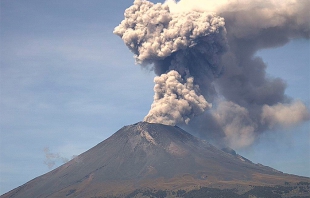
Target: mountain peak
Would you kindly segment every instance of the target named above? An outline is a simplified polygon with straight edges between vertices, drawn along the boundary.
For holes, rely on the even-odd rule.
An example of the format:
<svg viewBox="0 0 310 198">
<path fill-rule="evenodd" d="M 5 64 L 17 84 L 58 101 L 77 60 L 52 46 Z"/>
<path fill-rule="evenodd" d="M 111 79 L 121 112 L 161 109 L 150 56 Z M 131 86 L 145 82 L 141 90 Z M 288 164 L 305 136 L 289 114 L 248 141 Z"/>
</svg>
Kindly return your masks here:
<svg viewBox="0 0 310 198">
<path fill-rule="evenodd" d="M 100 195 L 117 194 L 125 194 L 131 192 L 136 189 L 146 188 L 163 189 L 192 189 L 198 186 L 210 186 L 219 185 L 224 186 L 257 184 L 262 185 L 284 183 L 284 181 L 308 181 L 307 179 L 300 177 L 284 174 L 273 169 L 265 166 L 255 164 L 232 151 L 228 149 L 224 151 L 218 149 L 207 142 L 197 138 L 178 127 L 144 122 L 138 122 L 136 124 L 125 126 L 119 130 L 110 137 L 74 159 L 52 171 L 33 180 L 4 195 L 3 198 L 10 197 L 42 197 L 88 197 Z"/>
</svg>

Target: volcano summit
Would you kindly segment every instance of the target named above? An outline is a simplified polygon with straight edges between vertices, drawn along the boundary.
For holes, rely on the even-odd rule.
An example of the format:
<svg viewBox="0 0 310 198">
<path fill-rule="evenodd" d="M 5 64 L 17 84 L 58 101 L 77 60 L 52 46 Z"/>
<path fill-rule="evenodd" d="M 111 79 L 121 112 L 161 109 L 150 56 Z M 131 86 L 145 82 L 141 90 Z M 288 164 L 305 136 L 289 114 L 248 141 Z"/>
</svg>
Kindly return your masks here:
<svg viewBox="0 0 310 198">
<path fill-rule="evenodd" d="M 289 191 L 293 189 L 292 184 L 302 184 L 305 191 L 303 195 L 309 195 L 310 178 L 285 174 L 269 167 L 253 163 L 234 152 L 220 150 L 208 143 L 195 137 L 178 127 L 144 122 L 123 127 L 109 138 L 65 164 L 46 174 L 36 178 L 21 186 L 1 196 L 1 198 L 38 197 L 106 197 L 110 196 L 123 197 L 149 197 L 150 193 L 161 192 L 162 194 L 152 195 L 156 197 L 186 197 L 186 193 L 209 189 L 217 190 L 219 194 L 228 192 L 222 189 L 230 189 L 231 196 L 240 197 L 252 191 L 255 186 L 263 186 L 288 185 Z"/>
</svg>

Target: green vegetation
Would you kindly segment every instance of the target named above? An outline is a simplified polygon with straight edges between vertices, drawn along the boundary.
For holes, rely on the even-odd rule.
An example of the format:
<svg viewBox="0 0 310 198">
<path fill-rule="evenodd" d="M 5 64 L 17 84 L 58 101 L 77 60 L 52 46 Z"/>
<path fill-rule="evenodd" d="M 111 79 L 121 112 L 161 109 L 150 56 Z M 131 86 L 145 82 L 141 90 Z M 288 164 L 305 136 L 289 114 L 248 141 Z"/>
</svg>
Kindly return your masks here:
<svg viewBox="0 0 310 198">
<path fill-rule="evenodd" d="M 198 190 L 193 190 L 186 193 L 183 197 L 186 198 L 229 198 L 238 198 L 241 197 L 237 194 L 233 192 L 234 191 L 230 189 L 222 190 L 214 188 L 209 188 L 205 187 Z"/>
<path fill-rule="evenodd" d="M 228 189 L 220 190 L 222 189 L 203 187 L 199 189 L 188 191 L 182 190 L 172 191 L 164 190 L 147 189 L 141 190 L 141 189 L 133 191 L 133 192 L 126 196 L 126 198 L 166 198 L 164 197 L 171 198 L 305 198 L 310 197 L 310 183 L 306 182 L 301 182 L 294 184 L 286 182 L 284 186 L 253 186 L 251 190 L 241 195 L 236 193 L 238 191 L 235 189 Z"/>
<path fill-rule="evenodd" d="M 281 194 L 282 194 L 283 191 L 277 189 L 277 187 L 272 187 L 256 186 L 258 187 L 254 187 L 253 189 L 242 195 L 239 197 L 245 198 L 250 197 L 254 197 L 271 198 L 282 198 Z M 286 191 L 286 189 L 281 189 L 284 190 Z M 285 188 L 287 187 L 282 187 Z"/>
<path fill-rule="evenodd" d="M 166 198 L 167 196 L 167 191 L 157 190 L 159 191 L 148 189 L 144 190 L 138 189 L 134 191 L 125 197 L 126 198 L 142 197 L 153 198 Z"/>
</svg>

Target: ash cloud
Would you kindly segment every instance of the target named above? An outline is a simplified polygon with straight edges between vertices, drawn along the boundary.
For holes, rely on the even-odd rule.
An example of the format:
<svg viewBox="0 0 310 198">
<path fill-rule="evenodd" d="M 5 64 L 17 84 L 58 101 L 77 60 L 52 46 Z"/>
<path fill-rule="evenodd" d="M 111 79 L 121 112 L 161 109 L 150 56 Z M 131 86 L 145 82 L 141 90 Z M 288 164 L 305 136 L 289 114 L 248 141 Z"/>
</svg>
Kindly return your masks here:
<svg viewBox="0 0 310 198">
<path fill-rule="evenodd" d="M 300 101 L 296 101 L 285 94 L 286 84 L 282 78 L 272 78 L 266 74 L 266 65 L 260 57 L 254 56 L 258 50 L 282 46 L 292 39 L 299 38 L 310 39 L 310 14 L 307 10 L 310 6 L 310 0 L 287 0 L 283 1 L 273 0 L 266 1 L 258 0 L 249 1 L 245 0 L 222 0 L 214 2 L 207 0 L 182 0 L 178 2 L 169 0 L 162 4 L 154 4 L 148 1 L 136 0 L 133 6 L 125 10 L 125 19 L 114 31 L 135 55 L 136 62 L 144 67 L 153 69 L 158 76 L 155 81 L 155 95 L 151 110 L 144 120 L 172 125 L 185 123 L 194 131 L 198 132 L 202 137 L 233 148 L 247 147 L 253 143 L 261 133 L 285 127 L 290 127 L 305 121 L 309 120 L 309 109 Z M 189 91 L 187 79 L 191 79 L 193 96 L 205 99 L 188 101 L 181 90 Z M 175 71 L 174 75 L 177 82 L 167 82 L 167 75 L 171 75 L 170 71 Z M 176 86 L 180 87 L 178 92 Z"/>
<path fill-rule="evenodd" d="M 154 80 L 155 84 L 154 91 L 155 92 L 154 101 L 148 114 L 145 118 L 145 121 L 151 123 L 160 123 L 168 125 L 175 125 L 178 123 L 184 123 L 188 124 L 190 118 L 203 113 L 206 109 L 211 107 L 211 104 L 208 103 L 203 96 L 199 94 L 199 88 L 196 84 L 195 86 L 193 76 L 183 80 L 180 74 L 176 71 L 172 70 L 167 73 L 155 78 Z"/>
<path fill-rule="evenodd" d="M 191 118 L 201 113 L 211 105 L 206 101 L 213 90 L 204 89 L 200 90 L 201 83 L 211 82 L 213 78 L 221 72 L 221 68 L 219 63 L 221 55 L 227 50 L 226 31 L 224 25 L 224 19 L 214 14 L 193 11 L 178 13 L 171 13 L 167 4 L 154 4 L 148 1 L 136 0 L 133 5 L 125 11 L 125 18 L 120 25 L 115 28 L 114 33 L 122 38 L 127 47 L 135 54 L 134 56 L 137 63 L 145 67 L 150 67 L 160 76 L 155 78 L 155 85 L 154 89 L 155 93 L 154 100 L 149 113 L 145 118 L 145 121 L 172 125 L 188 123 Z"/>
<path fill-rule="evenodd" d="M 307 107 L 300 101 L 298 101 L 291 104 L 281 104 L 281 103 L 272 106 L 264 105 L 262 109 L 261 120 L 262 124 L 268 125 L 267 126 L 271 129 L 272 129 L 283 126 L 289 126 L 298 124 L 299 122 L 309 120 L 309 114 L 307 110 Z"/>
<path fill-rule="evenodd" d="M 55 166 L 57 162 L 65 163 L 69 161 L 70 159 L 67 158 L 62 156 L 58 153 L 53 153 L 49 151 L 51 150 L 47 147 L 45 147 L 44 150 L 45 157 L 44 164 L 46 164 L 47 165 L 49 169 L 51 169 Z M 71 160 L 72 159 L 76 157 L 77 156 L 72 156 Z"/>
</svg>

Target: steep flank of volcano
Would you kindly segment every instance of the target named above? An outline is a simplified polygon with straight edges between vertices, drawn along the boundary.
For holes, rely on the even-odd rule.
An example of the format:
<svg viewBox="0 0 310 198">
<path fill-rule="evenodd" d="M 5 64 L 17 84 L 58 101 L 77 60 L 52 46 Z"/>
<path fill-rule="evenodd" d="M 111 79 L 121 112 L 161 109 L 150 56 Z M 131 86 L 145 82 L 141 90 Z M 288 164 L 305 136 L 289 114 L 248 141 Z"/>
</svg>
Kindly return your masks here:
<svg viewBox="0 0 310 198">
<path fill-rule="evenodd" d="M 124 196 L 136 189 L 143 189 L 148 188 L 155 189 L 176 190 L 180 189 L 191 190 L 200 187 L 208 187 L 231 188 L 235 186 L 264 185 L 284 184 L 284 182 L 298 182 L 300 181 L 309 182 L 309 178 L 300 177 L 281 173 L 269 167 L 255 164 L 239 155 L 220 150 L 205 141 L 199 139 L 179 128 L 160 124 L 152 124 L 144 122 L 140 122 L 133 125 L 125 126 L 107 139 L 74 159 L 54 170 L 46 174 L 36 178 L 21 186 L 1 196 L 1 198 L 14 197 L 95 197 L 110 195 Z"/>
</svg>

